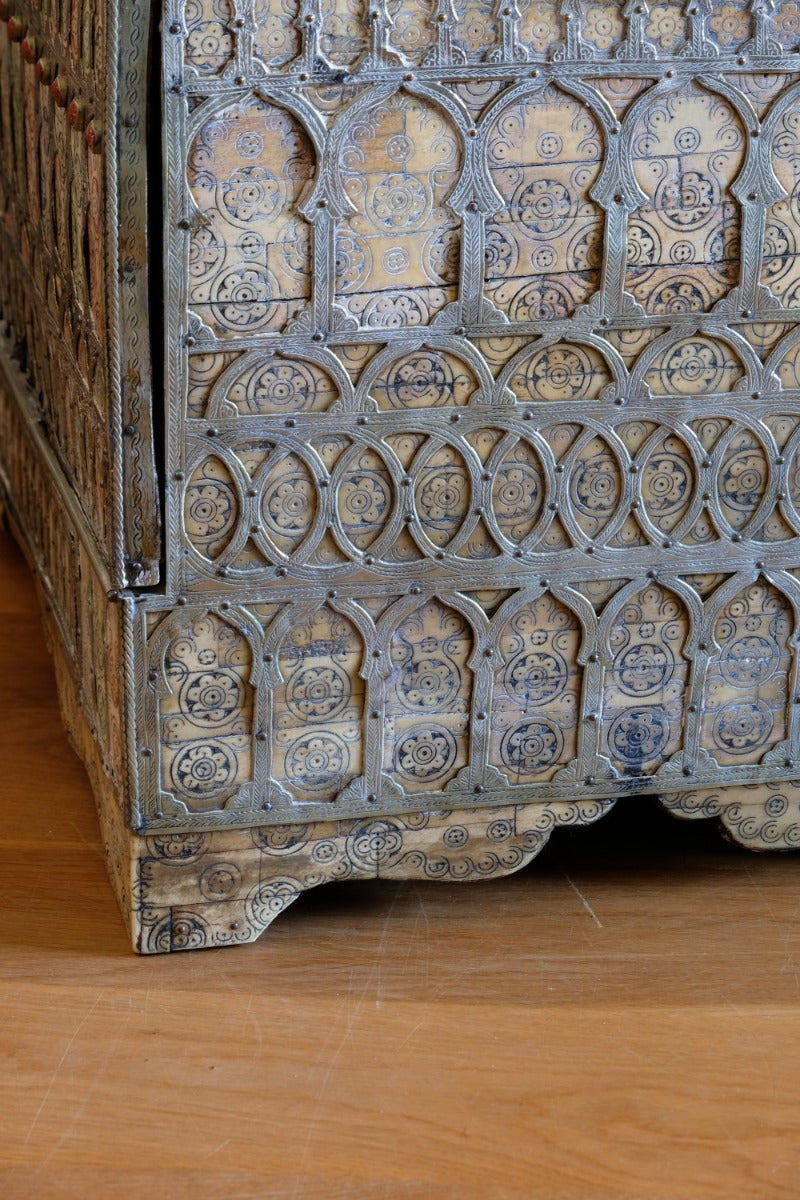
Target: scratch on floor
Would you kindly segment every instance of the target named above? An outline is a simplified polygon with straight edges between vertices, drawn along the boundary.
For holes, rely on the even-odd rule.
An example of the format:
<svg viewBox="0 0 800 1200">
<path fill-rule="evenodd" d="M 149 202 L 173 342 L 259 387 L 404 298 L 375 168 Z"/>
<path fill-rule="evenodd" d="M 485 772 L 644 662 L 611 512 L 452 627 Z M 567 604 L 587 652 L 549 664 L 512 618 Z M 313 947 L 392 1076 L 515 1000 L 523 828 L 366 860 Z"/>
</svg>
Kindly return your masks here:
<svg viewBox="0 0 800 1200">
<path fill-rule="evenodd" d="M 744 870 L 749 882 L 760 898 L 773 921 L 777 924 L 779 923 L 778 919 L 768 899 L 763 890 L 757 881 L 750 867 L 745 865 Z"/>
<path fill-rule="evenodd" d="M 43 1110 L 56 1081 L 62 1066 L 73 1044 L 81 1031 L 93 1014 L 102 999 L 102 994 L 99 994 L 89 1010 L 79 1022 L 70 1037 L 56 1066 L 40 1103 L 34 1116 L 23 1144 L 23 1148 L 29 1144 Z"/>
<path fill-rule="evenodd" d="M 568 884 L 578 897 L 593 921 L 598 928 L 604 928 L 602 923 L 586 898 L 571 878 L 566 872 L 562 872 Z"/>
</svg>

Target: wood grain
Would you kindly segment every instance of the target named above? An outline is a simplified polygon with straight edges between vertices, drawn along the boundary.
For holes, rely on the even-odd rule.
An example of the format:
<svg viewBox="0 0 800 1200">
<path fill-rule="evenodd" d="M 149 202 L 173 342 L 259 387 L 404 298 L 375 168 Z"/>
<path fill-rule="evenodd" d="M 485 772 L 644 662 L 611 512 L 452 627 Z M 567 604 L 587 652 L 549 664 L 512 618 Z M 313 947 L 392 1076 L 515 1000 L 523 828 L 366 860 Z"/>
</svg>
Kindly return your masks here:
<svg viewBox="0 0 800 1200">
<path fill-rule="evenodd" d="M 752 854 L 727 845 L 706 822 L 677 822 L 644 799 L 632 802 L 589 829 L 557 831 L 532 870 L 482 885 L 358 882 L 307 893 L 253 946 L 145 959 L 133 956 L 108 883 L 88 781 L 61 728 L 30 577 L 13 543 L 3 534 L 0 585 L 3 691 L 0 797 L 0 987 L 4 1103 L 0 1112 L 0 1192 L 6 1199 L 138 1196 L 294 1200 L 383 1200 L 441 1197 L 463 1200 L 794 1200 L 800 1187 L 800 931 L 796 857 Z"/>
</svg>

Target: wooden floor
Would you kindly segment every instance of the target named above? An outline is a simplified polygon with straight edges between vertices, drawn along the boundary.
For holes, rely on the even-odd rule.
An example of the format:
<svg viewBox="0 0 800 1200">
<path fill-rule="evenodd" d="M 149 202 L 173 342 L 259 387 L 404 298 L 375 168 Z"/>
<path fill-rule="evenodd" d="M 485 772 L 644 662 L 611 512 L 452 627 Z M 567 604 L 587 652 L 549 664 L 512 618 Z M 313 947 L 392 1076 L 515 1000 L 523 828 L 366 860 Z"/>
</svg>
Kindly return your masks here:
<svg viewBox="0 0 800 1200">
<path fill-rule="evenodd" d="M 0 536 L 2 719 L 0 727 L 0 980 L 3 1102 L 0 1108 L 0 1196 L 222 1200 L 428 1200 L 701 1200 L 800 1197 L 800 862 L 796 857 L 755 856 L 729 846 L 705 823 L 679 823 L 645 800 L 621 806 L 593 829 L 560 832 L 534 866 L 505 880 L 478 885 L 361 883 L 331 886 L 305 896 L 253 946 L 153 958 L 132 955 L 107 881 L 88 782 L 62 731 L 29 576 L 12 541 Z"/>
</svg>

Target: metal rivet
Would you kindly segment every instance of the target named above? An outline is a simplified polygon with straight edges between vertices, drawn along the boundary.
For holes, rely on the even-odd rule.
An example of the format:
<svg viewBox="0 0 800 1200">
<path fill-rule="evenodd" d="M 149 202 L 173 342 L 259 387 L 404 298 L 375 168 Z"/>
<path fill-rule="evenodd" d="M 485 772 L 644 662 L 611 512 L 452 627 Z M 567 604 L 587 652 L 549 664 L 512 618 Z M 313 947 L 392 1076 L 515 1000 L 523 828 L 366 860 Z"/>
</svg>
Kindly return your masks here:
<svg viewBox="0 0 800 1200">
<path fill-rule="evenodd" d="M 40 58 L 35 65 L 35 75 L 40 84 L 45 85 L 50 83 L 52 79 L 52 64 L 50 60 L 46 58 Z"/>
<path fill-rule="evenodd" d="M 287 567 L 279 566 L 276 570 L 276 576 L 285 577 L 288 573 Z"/>
</svg>

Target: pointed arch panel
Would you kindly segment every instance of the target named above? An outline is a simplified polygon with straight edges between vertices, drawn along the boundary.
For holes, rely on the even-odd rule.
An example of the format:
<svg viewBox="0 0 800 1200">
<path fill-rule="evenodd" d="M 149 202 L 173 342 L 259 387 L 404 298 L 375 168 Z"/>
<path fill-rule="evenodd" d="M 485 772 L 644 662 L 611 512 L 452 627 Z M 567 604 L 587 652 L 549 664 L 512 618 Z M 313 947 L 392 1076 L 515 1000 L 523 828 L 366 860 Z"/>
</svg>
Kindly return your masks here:
<svg viewBox="0 0 800 1200">
<path fill-rule="evenodd" d="M 684 312 L 707 311 L 736 284 L 739 271 L 739 211 L 731 190 L 744 160 L 745 140 L 742 124 L 731 106 L 720 97 L 689 83 L 651 102 L 633 126 L 631 141 L 632 166 L 637 182 L 649 198 L 629 219 L 626 287 L 648 313 L 680 314 Z"/>
<path fill-rule="evenodd" d="M 362 770 L 362 729 L 364 700 L 363 645 L 360 633 L 346 617 L 326 606 L 303 619 L 298 619 L 280 646 L 277 657 L 280 679 L 273 690 L 272 775 L 298 802 L 332 801 Z"/>
<path fill-rule="evenodd" d="M 690 632 L 689 616 L 682 600 L 672 592 L 653 582 L 627 597 L 608 625 L 610 665 L 606 668 L 603 695 L 602 741 L 609 758 L 621 774 L 635 776 L 652 773 L 680 747 L 683 734 L 685 696 L 690 665 L 684 653 Z"/>
<path fill-rule="evenodd" d="M 583 104 L 555 88 L 550 87 L 516 100 L 498 114 L 487 133 L 487 159 L 490 178 L 503 201 L 503 207 L 486 224 L 485 295 L 514 322 L 568 316 L 598 288 L 604 216 L 589 194 L 601 171 L 604 144 L 597 121 Z"/>
<path fill-rule="evenodd" d="M 300 195 L 315 171 L 312 145 L 297 120 L 285 110 L 252 95 L 209 116 L 196 133 L 188 155 L 188 186 L 196 209 L 190 235 L 189 264 L 189 308 L 221 337 L 235 337 L 282 329 L 311 295 L 310 232 L 307 222 L 296 212 Z"/>
<path fill-rule="evenodd" d="M 403 618 L 391 633 L 389 645 L 390 673 L 386 682 L 383 753 L 384 771 L 398 782 L 407 793 L 439 791 L 467 764 L 469 752 L 468 724 L 473 682 L 469 661 L 473 651 L 473 634 L 465 618 L 458 612 L 434 598 Z"/>
<path fill-rule="evenodd" d="M 740 591 L 722 607 L 713 624 L 714 647 L 708 666 L 704 696 L 702 730 L 703 743 L 720 763 L 737 765 L 758 762 L 771 747 L 784 739 L 787 729 L 787 709 L 791 662 L 790 639 L 794 631 L 794 618 L 789 601 L 775 588 L 761 579 Z"/>
<path fill-rule="evenodd" d="M 498 634 L 497 647 L 499 660 L 495 669 L 489 760 L 514 783 L 533 783 L 551 778 L 555 771 L 575 758 L 583 669 L 578 663 L 581 629 L 577 616 L 549 594 L 545 594 L 521 607 L 506 620 Z"/>
<path fill-rule="evenodd" d="M 254 690 L 250 683 L 253 660 L 252 650 L 245 636 L 213 613 L 193 617 L 168 640 L 159 669 L 163 677 L 158 709 L 160 744 L 161 789 L 184 803 L 191 814 L 218 809 L 253 777 L 252 738 Z"/>
<path fill-rule="evenodd" d="M 423 99 L 401 90 L 358 114 L 344 136 L 339 169 L 344 190 L 355 211 L 341 220 L 336 238 L 336 292 L 339 303 L 364 326 L 374 329 L 427 325 L 435 314 L 456 297 L 460 248 L 460 221 L 445 203 L 460 173 L 461 157 L 459 137 L 443 113 Z"/>
</svg>

